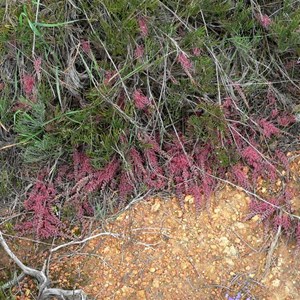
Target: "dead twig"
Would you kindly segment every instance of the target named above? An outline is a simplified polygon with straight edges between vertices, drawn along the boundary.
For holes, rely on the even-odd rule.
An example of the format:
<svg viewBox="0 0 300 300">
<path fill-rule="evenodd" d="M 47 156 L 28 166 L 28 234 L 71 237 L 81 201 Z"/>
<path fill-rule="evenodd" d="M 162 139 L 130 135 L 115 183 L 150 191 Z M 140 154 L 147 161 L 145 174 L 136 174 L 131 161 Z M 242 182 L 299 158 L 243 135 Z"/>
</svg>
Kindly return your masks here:
<svg viewBox="0 0 300 300">
<path fill-rule="evenodd" d="M 72 241 L 58 246 L 50 250 L 51 254 L 52 253 L 59 250 L 60 249 L 69 246 L 81 244 L 85 243 L 90 240 L 101 236 L 111 236 L 117 238 L 121 236 L 120 234 L 116 234 L 107 232 L 102 232 L 104 233 L 99 233 L 88 237 L 82 240 L 76 241 Z"/>
<path fill-rule="evenodd" d="M 15 272 L 14 277 L 14 278 L 1 286 L 0 285 L 0 290 L 4 290 L 9 289 L 16 285 L 19 282 L 25 277 L 25 275 L 23 272 L 18 276 L 17 277 Z"/>
<path fill-rule="evenodd" d="M 278 243 L 278 241 L 282 231 L 282 225 L 278 226 L 278 229 L 274 238 L 270 246 L 266 260 L 265 267 L 265 271 L 263 277 L 266 277 L 268 274 L 270 270 L 272 262 L 273 255 Z"/>
<path fill-rule="evenodd" d="M 87 298 L 86 294 L 80 289 L 74 290 L 67 290 L 56 288 L 50 288 L 50 282 L 44 271 L 40 271 L 29 267 L 23 264 L 17 256 L 15 255 L 6 242 L 1 231 L 0 232 L 0 244 L 8 255 L 17 265 L 22 271 L 26 275 L 36 278 L 39 284 L 38 286 L 39 290 L 38 299 L 39 300 L 49 299 L 49 297 L 54 296 L 60 299 L 64 299 L 65 300 L 69 299 L 76 300 L 86 300 Z M 13 282 L 17 282 L 15 279 Z M 20 276 L 16 278 L 18 279 L 20 277 Z"/>
</svg>

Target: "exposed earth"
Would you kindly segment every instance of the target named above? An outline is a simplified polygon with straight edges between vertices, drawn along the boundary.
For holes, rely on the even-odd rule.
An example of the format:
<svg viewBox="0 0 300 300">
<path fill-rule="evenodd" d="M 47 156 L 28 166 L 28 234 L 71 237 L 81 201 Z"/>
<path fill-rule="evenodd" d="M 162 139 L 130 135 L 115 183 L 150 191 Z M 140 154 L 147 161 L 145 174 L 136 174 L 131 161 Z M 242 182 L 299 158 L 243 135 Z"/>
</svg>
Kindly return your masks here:
<svg viewBox="0 0 300 300">
<path fill-rule="evenodd" d="M 91 226 L 91 235 L 105 232 L 114 234 L 91 239 L 84 244 L 59 249 L 52 254 L 49 273 L 54 286 L 64 288 L 82 288 L 93 299 L 233 299 L 240 293 L 242 299 L 277 300 L 300 299 L 300 266 L 298 250 L 295 242 L 291 241 L 273 231 L 267 231 L 258 216 L 247 218 L 250 198 L 241 190 L 225 185 L 219 189 L 204 210 L 196 213 L 193 197 L 185 196 L 183 211 L 177 199 L 166 199 L 162 197 L 152 198 L 146 201 L 140 201 L 111 221 L 107 221 L 100 229 L 95 229 L 98 225 L 94 222 Z M 24 262 L 33 267 L 40 267 L 41 258 L 48 253 L 41 250 L 49 246 L 15 238 L 7 237 L 8 242 Z M 12 291 L 16 294 L 20 289 L 24 293 L 15 299 L 33 299 L 34 285 L 32 279 L 26 278 Z M 13 264 L 9 262 L 5 254 L 1 253 L 0 269 L 1 275 L 13 272 Z M 298 183 L 299 158 L 292 167 L 295 187 Z M 296 194 L 292 202 L 296 205 L 300 200 L 300 194 Z M 268 193 L 262 182 L 259 190 L 261 194 Z"/>
</svg>

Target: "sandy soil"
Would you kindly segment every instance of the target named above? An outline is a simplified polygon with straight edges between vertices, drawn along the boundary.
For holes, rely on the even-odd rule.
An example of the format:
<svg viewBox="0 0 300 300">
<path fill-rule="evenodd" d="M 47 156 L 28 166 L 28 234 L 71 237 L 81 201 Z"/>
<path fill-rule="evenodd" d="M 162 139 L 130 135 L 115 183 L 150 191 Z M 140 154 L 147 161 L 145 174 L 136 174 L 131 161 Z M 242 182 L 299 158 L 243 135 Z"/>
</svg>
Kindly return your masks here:
<svg viewBox="0 0 300 300">
<path fill-rule="evenodd" d="M 226 299 L 226 293 L 232 297 L 242 292 L 242 299 L 299 299 L 300 289 L 297 283 L 300 277 L 299 265 L 293 245 L 286 246 L 284 240 L 280 240 L 272 256 L 270 268 L 265 269 L 270 246 L 275 237 L 273 233 L 267 234 L 257 215 L 245 222 L 249 198 L 241 192 L 227 187 L 217 194 L 213 200 L 211 210 L 202 212 L 196 217 L 192 197 L 186 197 L 184 211 L 182 211 L 176 199 L 164 200 L 158 198 L 137 204 L 130 210 L 122 214 L 113 222 L 106 225 L 106 231 L 120 235 L 120 237 L 105 237 L 92 240 L 76 254 L 70 252 L 71 257 L 61 257 L 61 263 L 54 266 L 61 270 L 70 270 L 73 282 L 84 282 L 80 286 L 95 299 Z M 61 278 L 55 278 L 61 282 L 67 279 L 66 273 L 61 272 Z"/>
</svg>

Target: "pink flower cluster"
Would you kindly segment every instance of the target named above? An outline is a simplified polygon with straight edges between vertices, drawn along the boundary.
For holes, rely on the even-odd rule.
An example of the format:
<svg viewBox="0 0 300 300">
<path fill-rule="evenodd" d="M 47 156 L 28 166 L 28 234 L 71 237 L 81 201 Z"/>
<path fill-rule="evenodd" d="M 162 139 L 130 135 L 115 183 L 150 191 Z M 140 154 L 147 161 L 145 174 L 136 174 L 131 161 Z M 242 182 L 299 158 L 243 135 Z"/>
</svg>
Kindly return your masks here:
<svg viewBox="0 0 300 300">
<path fill-rule="evenodd" d="M 151 102 L 149 98 L 143 94 L 142 90 L 140 89 L 138 89 L 133 92 L 133 97 L 134 103 L 137 109 L 143 110 L 147 109 L 148 106 L 150 106 Z"/>
<path fill-rule="evenodd" d="M 41 75 L 41 69 L 42 59 L 41 57 L 37 57 L 34 61 L 33 64 L 34 62 L 34 67 L 36 74 L 38 77 L 39 79 Z"/>
<path fill-rule="evenodd" d="M 180 52 L 177 57 L 177 61 L 181 64 L 181 66 L 185 72 L 190 72 L 192 70 L 193 66 L 190 60 L 186 54 L 182 52 Z"/>
<path fill-rule="evenodd" d="M 55 198 L 57 192 L 53 184 L 46 181 L 45 176 L 46 174 L 44 170 L 39 176 L 32 189 L 27 199 L 24 203 L 24 208 L 28 211 L 33 212 L 32 218 L 28 221 L 26 221 L 16 226 L 16 229 L 21 231 L 23 233 L 34 233 L 37 237 L 46 238 L 61 235 L 61 231 L 64 226 L 60 220 L 55 214 L 55 209 L 57 202 Z"/>
<path fill-rule="evenodd" d="M 134 55 L 136 59 L 139 59 L 143 57 L 144 53 L 144 46 L 142 45 L 138 45 L 135 50 Z"/>
<path fill-rule="evenodd" d="M 260 15 L 259 14 L 258 19 L 259 23 L 265 28 L 267 29 L 272 24 L 272 20 L 271 19 L 268 15 L 264 14 Z"/>
<path fill-rule="evenodd" d="M 233 174 L 238 185 L 239 185 L 244 188 L 248 190 L 250 187 L 250 183 L 248 178 L 243 169 L 243 166 L 240 164 L 238 164 L 232 167 L 232 174 Z"/>
<path fill-rule="evenodd" d="M 24 74 L 22 78 L 22 83 L 24 91 L 27 97 L 31 95 L 33 91 L 33 89 L 35 85 L 35 80 L 33 76 L 29 74 Z"/>
<path fill-rule="evenodd" d="M 117 77 L 116 74 L 118 73 L 114 70 L 108 70 L 106 71 L 105 72 L 104 81 L 104 85 L 108 86 L 112 86 L 116 81 Z"/>
<path fill-rule="evenodd" d="M 91 51 L 91 46 L 89 41 L 87 40 L 82 40 L 81 42 L 81 46 L 84 53 L 89 54 Z"/>
<path fill-rule="evenodd" d="M 192 51 L 193 55 L 197 57 L 201 55 L 201 49 L 197 47 L 193 48 Z"/>
<path fill-rule="evenodd" d="M 249 165 L 254 166 L 261 161 L 261 157 L 259 153 L 257 151 L 253 146 L 248 146 L 244 148 L 241 153 L 243 158 L 244 158 Z"/>
<path fill-rule="evenodd" d="M 262 119 L 258 121 L 258 124 L 261 126 L 263 130 L 263 134 L 268 138 L 270 138 L 272 135 L 276 135 L 280 133 L 280 130 L 274 125 L 270 122 L 265 119 Z"/>
<path fill-rule="evenodd" d="M 140 31 L 142 36 L 145 37 L 148 35 L 148 27 L 145 17 L 139 17 L 138 19 L 138 23 Z"/>
</svg>

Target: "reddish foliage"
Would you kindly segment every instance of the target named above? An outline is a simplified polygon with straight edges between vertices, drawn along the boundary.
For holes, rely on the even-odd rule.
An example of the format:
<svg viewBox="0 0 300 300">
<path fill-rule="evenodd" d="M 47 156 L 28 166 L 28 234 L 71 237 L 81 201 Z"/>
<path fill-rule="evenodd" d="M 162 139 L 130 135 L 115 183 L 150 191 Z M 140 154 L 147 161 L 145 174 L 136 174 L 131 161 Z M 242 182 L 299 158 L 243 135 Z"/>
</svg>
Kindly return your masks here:
<svg viewBox="0 0 300 300">
<path fill-rule="evenodd" d="M 297 227 L 297 223 L 292 218 L 288 213 L 292 212 L 291 211 L 291 204 L 290 202 L 292 198 L 293 194 L 292 190 L 290 188 L 286 188 L 283 194 L 276 198 L 272 198 L 265 202 L 260 200 L 252 199 L 250 206 L 250 218 L 255 215 L 259 215 L 263 221 L 268 224 L 272 224 L 276 230 L 280 225 L 285 232 L 285 233 L 289 235 L 295 234 L 297 240 L 300 235 L 297 237 L 297 228 L 295 233 L 295 227 Z M 285 207 L 285 211 L 281 211 L 281 207 Z"/>
<path fill-rule="evenodd" d="M 211 144 L 206 144 L 201 147 L 199 145 L 193 155 L 189 155 L 183 152 L 182 147 L 183 146 L 187 149 L 189 146 L 183 137 L 179 135 L 180 141 L 176 140 L 171 144 L 168 145 L 167 151 L 171 158 L 168 162 L 167 167 L 168 173 L 168 177 L 174 180 L 176 192 L 180 200 L 184 194 L 192 194 L 195 198 L 196 209 L 198 209 L 202 206 L 204 197 L 209 198 L 215 186 L 215 181 L 211 175 L 211 171 L 210 166 L 213 162 L 214 157 L 211 154 Z"/>
<path fill-rule="evenodd" d="M 171 176 L 177 175 L 183 172 L 183 170 L 188 169 L 190 165 L 189 161 L 185 154 L 183 152 L 182 154 L 178 154 L 172 158 L 168 166 L 169 171 Z"/>
<path fill-rule="evenodd" d="M 30 193 L 28 198 L 24 203 L 24 208 L 28 211 L 33 211 L 33 218 L 29 221 L 24 222 L 21 226 L 16 227 L 23 232 L 35 232 L 38 237 L 46 238 L 61 235 L 61 231 L 63 225 L 59 218 L 54 213 L 54 209 L 59 197 L 57 197 L 57 188 L 63 189 L 65 181 L 68 180 L 72 182 L 73 186 L 70 191 L 65 204 L 76 209 L 78 219 L 81 219 L 83 215 L 93 215 L 94 211 L 89 201 L 89 194 L 104 187 L 112 181 L 119 167 L 119 162 L 115 157 L 108 163 L 104 169 L 98 171 L 93 168 L 90 163 L 90 159 L 82 152 L 75 150 L 73 154 L 73 170 L 67 166 L 61 166 L 55 179 L 53 184 L 47 181 L 45 171 L 38 179 Z M 67 196 L 64 192 L 59 196 Z"/>
<path fill-rule="evenodd" d="M 188 193 L 194 197 L 195 205 L 197 211 L 202 207 L 204 203 L 203 199 L 202 190 L 198 185 L 193 185 L 189 188 L 189 192 Z"/>
<path fill-rule="evenodd" d="M 263 15 L 259 15 L 257 18 L 259 22 L 262 26 L 263 27 L 267 29 L 272 23 L 272 21 L 270 17 L 268 15 L 264 14 Z"/>
<path fill-rule="evenodd" d="M 169 158 L 167 162 L 166 174 L 170 181 L 170 182 L 174 182 L 175 186 L 176 193 L 179 199 L 182 200 L 183 195 L 188 193 L 187 188 L 188 184 L 187 181 L 192 175 L 190 167 L 191 165 L 189 160 L 190 158 L 184 153 L 182 148 L 185 144 L 185 140 L 183 136 L 179 133 L 178 138 L 174 136 L 172 141 L 166 145 L 166 152 Z"/>
<path fill-rule="evenodd" d="M 201 185 L 202 185 L 203 192 L 207 199 L 209 199 L 210 198 L 213 191 L 215 187 L 216 183 L 214 178 L 208 175 L 211 173 L 207 172 L 202 176 L 202 181 Z"/>
<path fill-rule="evenodd" d="M 94 211 L 88 199 L 88 195 L 100 189 L 105 187 L 114 177 L 117 170 L 119 166 L 119 162 L 117 159 L 113 159 L 108 163 L 104 169 L 98 171 L 93 168 L 90 163 L 90 159 L 82 152 L 75 150 L 73 156 L 73 162 L 74 168 L 73 173 L 74 185 L 72 189 L 71 188 L 70 198 L 68 201 L 69 205 L 72 205 L 77 211 L 77 216 L 80 220 L 84 214 L 93 215 Z"/>
<path fill-rule="evenodd" d="M 136 107 L 141 110 L 145 110 L 151 103 L 150 99 L 146 96 L 143 93 L 140 89 L 133 91 L 133 99 Z"/>
<path fill-rule="evenodd" d="M 200 148 L 198 150 L 195 155 L 195 160 L 197 165 L 203 170 L 204 170 L 206 165 L 208 165 L 209 159 L 210 154 L 211 156 L 212 150 L 213 150 L 211 145 L 207 143 Z"/>
<path fill-rule="evenodd" d="M 265 171 L 264 173 L 265 169 L 264 168 L 265 164 L 261 163 L 257 163 L 257 165 L 256 163 L 252 171 L 252 173 L 251 180 L 252 178 L 252 184 L 255 185 L 258 179 L 258 178 L 263 177 L 264 177 Z"/>
<path fill-rule="evenodd" d="M 138 23 L 140 31 L 142 36 L 145 37 L 148 35 L 148 26 L 145 18 L 144 17 L 140 17 L 138 20 Z"/>
<path fill-rule="evenodd" d="M 267 201 L 268 202 L 264 202 L 260 200 L 253 199 L 250 204 L 250 209 L 251 213 L 250 214 L 250 218 L 254 216 L 255 215 L 259 215 L 263 221 L 273 216 L 273 215 L 276 211 L 279 204 L 279 203 L 278 199 L 274 198 L 272 198 Z"/>
<path fill-rule="evenodd" d="M 73 153 L 73 160 L 74 176 L 74 180 L 77 182 L 83 178 L 87 176 L 92 173 L 93 169 L 90 164 L 90 160 L 89 159 L 84 153 L 77 150 L 76 149 Z"/>
<path fill-rule="evenodd" d="M 242 150 L 241 154 L 243 159 L 245 159 L 248 164 L 253 167 L 255 167 L 259 164 L 261 163 L 261 157 L 257 150 L 253 147 L 252 146 L 248 146 Z"/>
<path fill-rule="evenodd" d="M 224 108 L 228 109 L 233 107 L 233 102 L 231 98 L 230 97 L 226 97 L 228 98 L 225 98 L 223 103 L 222 106 Z"/>
<path fill-rule="evenodd" d="M 146 171 L 144 167 L 144 161 L 139 152 L 136 148 L 135 149 L 134 147 L 130 149 L 129 154 L 129 158 L 132 165 L 134 175 L 139 182 L 143 182 L 142 181 L 146 173 Z"/>
<path fill-rule="evenodd" d="M 273 109 L 271 112 L 271 118 L 274 118 L 278 116 L 279 114 L 279 113 L 278 109 Z"/>
<path fill-rule="evenodd" d="M 250 188 L 250 184 L 247 176 L 243 170 L 243 166 L 239 165 L 241 164 L 236 164 L 238 165 L 233 166 L 231 171 L 234 176 L 236 180 L 237 184 L 246 189 L 248 189 Z"/>
<path fill-rule="evenodd" d="M 277 149 L 275 152 L 275 155 L 278 160 L 282 163 L 286 170 L 289 170 L 290 166 L 289 168 L 289 162 L 287 156 L 281 151 Z"/>
<path fill-rule="evenodd" d="M 142 183 L 146 184 L 149 188 L 157 190 L 161 190 L 165 187 L 166 183 L 163 170 L 159 162 L 159 154 L 156 152 L 160 150 L 155 148 L 160 146 L 153 141 L 153 143 L 146 143 L 147 147 L 144 151 L 143 156 L 136 148 L 132 148 L 129 152 L 129 159 L 131 163 L 134 176 L 137 183 Z M 149 148 L 149 144 L 150 146 L 154 145 L 153 147 Z M 148 168 L 145 167 L 148 166 Z"/>
<path fill-rule="evenodd" d="M 290 230 L 292 226 L 292 224 L 291 219 L 289 215 L 285 214 L 281 216 L 279 215 L 274 217 L 274 223 L 275 227 L 282 226 L 283 229 L 288 233 L 290 233 L 289 229 Z"/>
<path fill-rule="evenodd" d="M 280 126 L 286 127 L 294 123 L 295 123 L 296 119 L 294 115 L 284 114 L 286 115 L 282 115 L 277 117 L 277 121 Z"/>
<path fill-rule="evenodd" d="M 270 136 L 272 135 L 276 135 L 280 133 L 280 130 L 277 128 L 270 122 L 265 119 L 262 119 L 258 121 L 259 125 L 262 127 L 264 135 L 268 138 L 272 137 Z"/>
<path fill-rule="evenodd" d="M 154 150 L 150 148 L 151 149 L 147 148 L 149 149 L 145 149 L 144 154 L 148 162 L 148 164 L 150 167 L 154 172 L 162 174 L 162 170 L 160 166 L 159 165 L 158 159 L 156 154 Z"/>
<path fill-rule="evenodd" d="M 86 52 L 84 53 L 89 54 L 91 50 L 90 42 L 87 40 L 83 40 L 81 41 L 81 45 L 83 52 Z"/>
<path fill-rule="evenodd" d="M 294 193 L 294 189 L 288 186 L 287 186 L 284 191 L 282 195 L 279 198 L 282 204 L 286 206 L 289 211 L 291 209 L 290 204 L 290 202 L 293 197 Z"/>
<path fill-rule="evenodd" d="M 192 51 L 193 55 L 197 57 L 201 55 L 201 49 L 197 47 L 193 48 Z"/>
<path fill-rule="evenodd" d="M 114 177 L 120 165 L 119 160 L 115 159 L 114 157 L 107 165 L 103 170 L 97 171 L 88 176 L 88 181 L 84 187 L 83 186 L 83 191 L 87 193 L 91 193 L 101 188 L 104 188 Z"/>
<path fill-rule="evenodd" d="M 35 86 L 35 80 L 33 76 L 29 74 L 24 74 L 22 78 L 22 85 L 25 92 L 26 96 L 30 96 L 32 94 L 34 86 Z"/>
<path fill-rule="evenodd" d="M 129 173 L 125 171 L 124 170 L 121 174 L 120 178 L 119 191 L 119 195 L 122 203 L 126 202 L 127 198 L 134 190 L 134 186 L 130 177 Z"/>
<path fill-rule="evenodd" d="M 276 181 L 277 177 L 276 171 L 277 171 L 275 166 L 272 164 L 268 162 L 265 162 L 263 165 L 264 172 L 266 175 L 266 177 L 270 179 L 273 184 Z"/>
<path fill-rule="evenodd" d="M 228 145 L 233 148 L 236 142 L 239 146 L 239 152 L 246 163 L 244 167 L 239 163 L 230 168 L 218 165 L 219 157 L 217 153 L 221 145 L 199 142 L 195 144 L 189 140 L 180 132 L 175 133 L 172 139 L 164 140 L 161 146 L 159 135 L 149 135 L 145 133 L 138 133 L 138 145 L 130 147 L 121 159 L 115 156 L 110 161 L 103 169 L 97 170 L 91 165 L 90 158 L 81 151 L 73 151 L 73 168 L 62 166 L 58 171 L 54 182 L 56 190 L 62 190 L 68 179 L 69 183 L 68 193 L 62 193 L 67 198 L 63 205 L 69 205 L 76 209 L 77 218 L 81 219 L 85 215 L 93 215 L 94 211 L 90 201 L 90 195 L 95 192 L 102 193 L 109 190 L 118 192 L 119 198 L 119 205 L 124 205 L 130 196 L 137 190 L 139 185 L 155 191 L 164 189 L 168 186 L 174 188 L 180 200 L 188 193 L 194 196 L 197 210 L 203 207 L 204 200 L 209 198 L 217 185 L 213 175 L 224 176 L 229 170 L 233 176 L 236 183 L 246 189 L 251 189 L 250 179 L 254 183 L 258 176 L 270 178 L 273 182 L 276 178 L 276 170 L 273 164 L 265 162 L 258 151 L 258 145 L 255 139 L 255 130 L 236 122 L 231 125 L 231 136 L 221 136 L 216 131 L 216 136 L 220 143 L 229 140 Z M 273 220 L 273 226 L 282 225 L 286 231 L 292 227 L 295 228 L 294 223 L 289 227 L 289 219 L 279 218 L 279 205 L 288 206 L 290 197 L 288 191 L 281 197 L 270 199 L 268 203 L 252 200 L 250 208 L 252 215 L 259 214 L 263 220 Z M 60 220 L 51 212 L 51 205 L 46 204 L 46 210 L 39 207 L 39 211 L 46 223 L 42 226 L 49 228 L 49 234 L 42 233 L 38 235 L 43 236 L 59 235 Z M 231 117 L 234 116 L 235 106 L 229 97 L 223 104 L 223 109 L 228 111 Z M 274 158 L 281 161 L 284 166 L 288 166 L 288 160 L 282 152 L 276 150 Z M 55 193 L 43 192 L 46 198 L 45 203 L 55 203 Z M 270 122 L 263 119 L 261 123 L 263 130 L 270 130 Z M 129 144 L 129 139 L 125 132 L 120 138 L 123 145 Z M 136 97 L 147 98 L 147 105 L 149 100 L 140 90 L 135 90 Z M 246 130 L 251 144 L 247 144 L 242 137 Z M 30 220 L 26 225 L 27 229 L 37 225 Z M 25 208 L 38 216 L 38 213 L 26 204 Z M 41 180 L 47 189 L 52 186 Z M 142 103 L 139 107 L 144 108 L 146 104 Z M 32 197 L 37 197 L 37 193 L 33 192 Z M 272 135 L 275 129 L 271 127 Z M 249 168 L 246 175 L 245 168 Z M 126 164 L 121 162 L 126 159 Z"/>
<path fill-rule="evenodd" d="M 165 180 L 157 174 L 153 173 L 154 172 L 149 172 L 145 178 L 145 182 L 148 187 L 155 190 L 160 190 L 164 188 L 165 186 Z"/>
<path fill-rule="evenodd" d="M 35 59 L 33 63 L 34 63 L 34 68 L 36 73 L 39 79 L 41 72 L 41 67 L 42 59 L 43 58 L 39 57 Z"/>
<path fill-rule="evenodd" d="M 240 130 L 238 124 L 231 124 L 230 126 L 232 138 L 235 145 L 235 146 L 240 153 L 245 146 L 245 142 L 242 138 L 241 134 L 239 132 Z"/>
<path fill-rule="evenodd" d="M 181 66 L 185 72 L 188 72 L 192 70 L 193 66 L 190 60 L 185 53 L 181 52 L 180 52 L 177 57 L 177 61 L 181 64 Z"/>
<path fill-rule="evenodd" d="M 63 225 L 59 218 L 54 213 L 57 200 L 55 199 L 56 191 L 52 183 L 47 182 L 44 176 L 44 172 L 42 172 L 33 187 L 29 194 L 28 198 L 24 202 L 24 208 L 28 211 L 33 213 L 31 220 L 22 223 L 16 226 L 16 229 L 21 231 L 23 233 L 35 233 L 39 237 L 43 238 L 47 238 L 55 236 L 60 235 Z"/>
<path fill-rule="evenodd" d="M 134 57 L 137 59 L 139 59 L 143 57 L 144 53 L 144 46 L 142 45 L 138 45 L 135 50 L 134 53 Z"/>
</svg>

